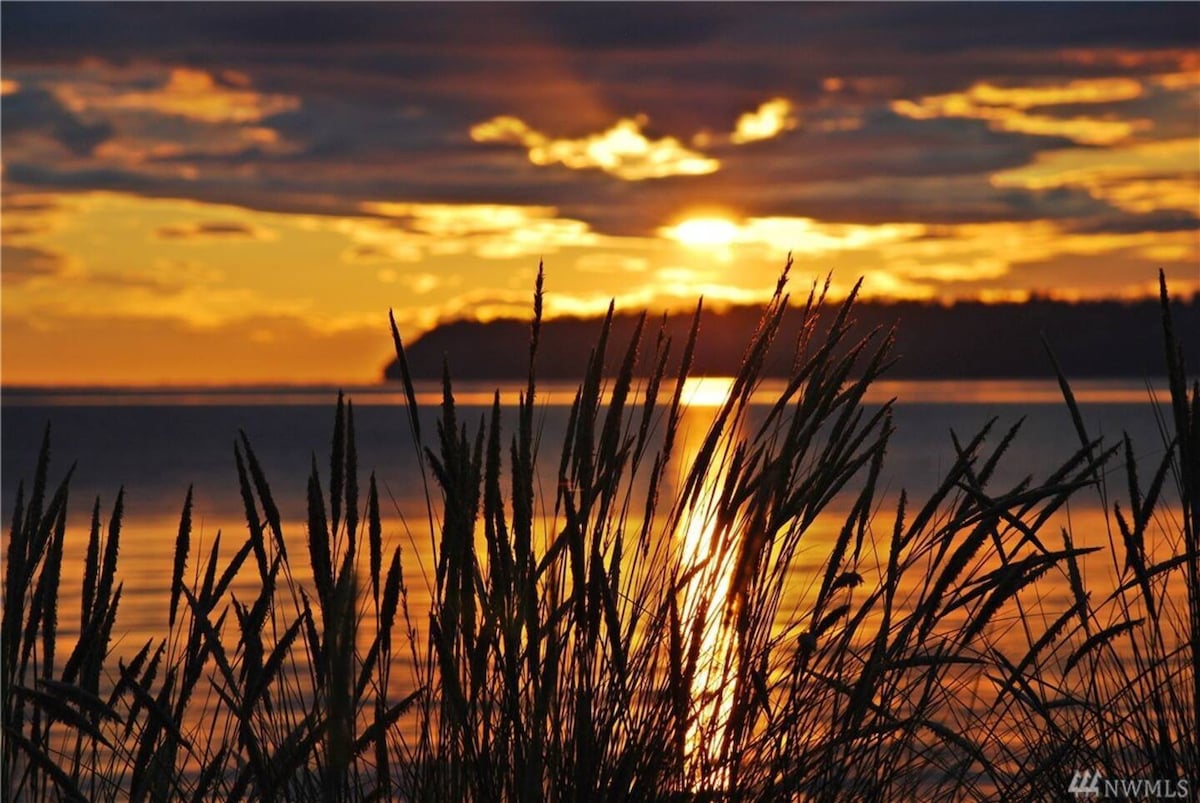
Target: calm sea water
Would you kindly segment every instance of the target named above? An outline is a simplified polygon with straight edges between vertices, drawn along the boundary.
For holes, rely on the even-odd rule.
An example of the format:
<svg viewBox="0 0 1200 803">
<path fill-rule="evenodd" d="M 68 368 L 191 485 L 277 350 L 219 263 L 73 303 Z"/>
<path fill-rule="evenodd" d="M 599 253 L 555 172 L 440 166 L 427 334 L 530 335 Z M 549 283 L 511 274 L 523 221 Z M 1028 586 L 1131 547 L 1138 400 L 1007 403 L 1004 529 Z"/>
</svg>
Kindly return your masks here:
<svg viewBox="0 0 1200 803">
<path fill-rule="evenodd" d="M 51 424 L 52 478 L 56 480 L 74 463 L 67 551 L 65 606 L 71 612 L 70 594 L 77 594 L 92 503 L 99 496 L 106 517 L 120 487 L 126 488 L 126 512 L 119 573 L 126 585 L 118 629 L 135 646 L 163 630 L 172 552 L 180 509 L 189 485 L 195 486 L 194 541 L 209 544 L 218 530 L 225 531 L 226 557 L 246 537 L 232 448 L 240 430 L 246 431 L 271 483 L 280 511 L 293 538 L 303 539 L 306 482 L 313 454 L 326 480 L 336 391 L 324 387 L 149 391 L 92 391 L 8 389 L 2 395 L 2 509 L 6 534 L 19 479 L 31 478 L 44 427 Z M 1023 416 L 1023 429 L 996 478 L 997 486 L 1013 483 L 1027 475 L 1043 476 L 1078 448 L 1077 437 L 1055 383 L 1038 381 L 906 382 L 877 383 L 868 402 L 876 405 L 895 396 L 895 430 L 882 482 L 892 499 L 902 486 L 918 496 L 931 490 L 953 458 L 951 431 L 966 439 L 993 416 L 1000 420 L 996 437 Z M 387 511 L 386 539 L 404 545 L 409 573 L 431 565 L 431 544 L 420 472 L 400 395 L 394 388 L 352 388 L 362 488 L 370 471 L 376 472 Z M 1115 439 L 1128 431 L 1143 462 L 1157 461 L 1164 450 L 1148 388 L 1137 382 L 1079 382 L 1074 388 L 1090 431 Z M 553 385 L 540 394 L 543 457 L 554 471 L 573 388 Z M 494 387 L 465 384 L 455 393 L 463 421 L 478 421 L 489 411 Z M 1079 493 L 1071 509 L 1076 524 L 1095 527 L 1101 510 L 1095 493 Z M 426 432 L 432 433 L 439 391 L 421 387 Z M 702 434 L 704 393 L 699 391 L 687 438 Z M 502 388 L 502 401 L 511 412 L 519 388 Z M 758 397 L 765 406 L 775 389 L 767 385 Z M 419 597 L 422 583 L 416 578 L 409 585 Z M 68 612 L 63 624 L 78 620 Z"/>
</svg>

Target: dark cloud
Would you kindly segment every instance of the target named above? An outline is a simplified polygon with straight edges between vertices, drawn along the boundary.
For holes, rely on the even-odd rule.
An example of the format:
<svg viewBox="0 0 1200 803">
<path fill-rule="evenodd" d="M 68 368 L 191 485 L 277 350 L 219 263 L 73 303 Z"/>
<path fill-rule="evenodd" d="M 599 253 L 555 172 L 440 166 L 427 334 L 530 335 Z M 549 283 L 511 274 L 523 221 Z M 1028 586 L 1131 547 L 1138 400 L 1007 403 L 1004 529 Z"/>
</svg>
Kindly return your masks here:
<svg viewBox="0 0 1200 803">
<path fill-rule="evenodd" d="M 614 185 L 614 181 L 597 171 L 582 172 L 537 168 L 521 155 L 506 154 L 499 165 L 489 165 L 483 160 L 461 164 L 435 156 L 396 163 L 340 160 L 324 165 L 301 160 L 260 163 L 249 177 L 235 163 L 227 172 L 207 171 L 195 180 L 170 173 L 156 174 L 112 167 L 84 167 L 16 162 L 6 167 L 6 184 L 11 190 L 62 191 L 104 190 L 129 193 L 155 198 L 172 198 L 231 204 L 259 211 L 332 215 L 362 214 L 362 201 L 395 201 L 437 203 L 476 203 L 556 206 L 576 198 L 603 201 L 637 189 Z"/>
<path fill-rule="evenodd" d="M 1079 189 L 1057 189 L 1037 191 L 996 188 L 983 177 L 972 177 L 965 181 L 931 179 L 887 180 L 876 182 L 851 195 L 826 185 L 797 190 L 792 196 L 757 205 L 752 212 L 764 216 L 801 216 L 832 222 L 866 223 L 915 222 L 929 224 L 948 224 L 1053 220 L 1071 220 L 1096 214 L 1112 214 L 1112 207 Z"/>
<path fill-rule="evenodd" d="M 1200 218 L 1195 213 L 1181 210 L 1160 210 L 1149 213 L 1104 216 L 1071 225 L 1067 229 L 1074 233 L 1088 234 L 1099 233 L 1126 234 L 1148 233 L 1165 233 L 1200 230 Z"/>
<path fill-rule="evenodd" d="M 16 163 L 6 167 L 5 183 L 9 189 L 28 189 L 66 191 L 102 190 L 135 194 L 150 198 L 188 199 L 203 202 L 229 204 L 266 212 L 344 215 L 357 213 L 357 204 L 343 195 L 329 191 L 318 192 L 311 188 L 291 183 L 255 180 L 232 181 L 222 177 L 203 178 L 194 181 L 174 175 L 154 175 L 111 167 L 77 168 L 25 163 Z"/>
<path fill-rule="evenodd" d="M 85 156 L 91 154 L 95 148 L 113 136 L 113 127 L 105 121 L 90 123 L 84 121 L 69 111 L 49 92 L 39 89 L 21 89 L 3 97 L 3 137 L 6 147 L 12 139 L 32 132 L 44 134 L 54 139 L 76 156 Z"/>
<path fill-rule="evenodd" d="M 22 283 L 35 278 L 59 275 L 66 266 L 65 256 L 57 252 L 38 247 L 13 245 L 6 243 L 0 246 L 0 261 L 2 268 L 0 275 L 5 283 Z"/>
<path fill-rule="evenodd" d="M 253 180 L 237 179 L 235 165 L 226 177 L 212 171 L 198 180 L 109 169 L 83 169 L 15 164 L 8 169 L 8 180 L 30 189 L 96 189 L 233 204 L 263 211 L 340 215 L 362 214 L 362 202 L 482 203 L 554 206 L 565 217 L 582 220 L 601 234 L 647 236 L 688 209 L 727 208 L 747 217 L 794 216 L 853 223 L 903 222 L 946 223 L 1116 217 L 1119 211 L 1081 189 L 1059 188 L 1038 191 L 993 185 L 987 172 L 1027 163 L 1037 151 L 1020 136 L 980 133 L 974 145 L 968 137 L 938 148 L 939 135 L 927 140 L 885 136 L 847 139 L 799 135 L 762 144 L 765 154 L 731 152 L 723 169 L 708 176 L 681 176 L 641 182 L 623 182 L 598 170 L 576 171 L 560 166 L 540 167 L 530 164 L 522 152 L 480 149 L 478 154 L 460 160 L 437 152 L 419 159 L 381 159 L 356 165 L 330 157 L 259 163 Z M 929 129 L 965 127 L 980 128 L 971 121 L 930 121 Z"/>
<path fill-rule="evenodd" d="M 800 49 L 821 43 L 838 46 L 848 43 L 875 48 L 952 52 L 992 48 L 1137 47 L 1192 47 L 1198 32 L 1197 16 L 1187 4 L 1111 3 L 1090 5 L 1017 3 L 976 5 L 808 4 L 741 3 L 728 5 L 615 3 L 517 4 L 460 3 L 441 6 L 356 3 L 240 3 L 231 5 L 146 3 L 4 3 L 3 45 L 6 53 L 21 59 L 89 48 L 100 54 L 139 49 L 150 54 L 190 47 L 226 51 L 250 44 L 261 51 L 284 52 L 315 46 L 355 47 L 428 43 L 451 40 L 470 46 L 519 47 L 548 40 L 581 50 L 659 50 L 727 42 L 740 46 L 783 46 Z"/>
<path fill-rule="evenodd" d="M 155 233 L 157 237 L 164 239 L 179 240 L 218 239 L 255 239 L 260 236 L 258 231 L 253 227 L 242 223 L 221 221 L 208 221 L 200 223 L 170 225 L 158 228 Z"/>
<path fill-rule="evenodd" d="M 6 75 L 32 81 L 4 99 L 5 144 L 25 131 L 43 131 L 81 158 L 65 165 L 12 148 L 6 155 L 6 186 L 51 190 L 108 190 L 240 205 L 259 210 L 321 214 L 359 214 L 362 201 L 530 204 L 554 206 L 606 234 L 648 234 L 692 206 L 725 206 L 748 216 L 799 215 L 840 222 L 949 222 L 1049 218 L 1099 227 L 1146 226 L 1079 189 L 1036 191 L 992 186 L 989 174 L 1030 164 L 1039 154 L 1074 145 L 1062 137 L 1003 132 L 977 119 L 912 119 L 891 111 L 890 101 L 963 90 L 981 81 L 1011 86 L 1099 75 L 1146 75 L 1171 70 L 1197 42 L 1197 16 L 1186 4 L 990 4 L 984 5 L 792 4 L 29 4 L 5 3 L 2 37 Z M 88 57 L 113 65 L 190 66 L 236 84 L 229 70 L 245 76 L 254 91 L 296 96 L 300 106 L 252 123 L 277 135 L 278 143 L 236 139 L 237 126 L 222 131 L 175 115 L 81 119 L 36 84 L 48 69 L 104 81 L 104 64 L 77 67 Z M 500 114 L 514 115 L 551 137 L 584 138 L 638 113 L 648 115 L 647 136 L 672 136 L 687 145 L 703 130 L 717 143 L 700 149 L 723 160 L 720 172 L 629 184 L 600 171 L 532 166 L 522 148 L 471 142 L 470 126 Z M 1037 112 L 1149 118 L 1158 137 L 1195 134 L 1190 93 L 1150 87 L 1141 99 Z M 780 137 L 740 147 L 720 145 L 739 116 L 772 96 L 795 102 L 802 126 Z M 139 163 L 96 159 L 97 144 L 134 137 L 144 150 Z M 1104 47 L 1120 51 L 1123 60 L 1105 59 Z M 836 91 L 822 82 L 839 77 Z"/>
<path fill-rule="evenodd" d="M 730 170 L 750 182 L 769 180 L 795 182 L 868 179 L 878 177 L 950 176 L 990 172 L 1025 165 L 1040 151 L 1068 147 L 1075 143 L 1060 136 L 1037 136 L 991 130 L 984 121 L 956 118 L 916 120 L 895 113 L 884 106 L 871 106 L 856 113 L 849 108 L 845 116 L 856 126 L 848 130 L 819 131 L 820 117 L 807 121 L 802 130 L 758 143 L 718 151 Z M 836 120 L 839 114 L 826 112 L 826 119 Z"/>
<path fill-rule="evenodd" d="M 601 5 L 583 2 L 571 2 L 538 7 L 523 6 L 524 15 L 532 24 L 544 26 L 551 40 L 567 47 L 586 52 L 609 50 L 660 50 L 704 45 L 714 40 L 754 10 L 733 5 L 707 4 L 690 6 L 685 14 L 680 14 L 680 9 L 666 4 L 649 5 L 622 3 Z"/>
<path fill-rule="evenodd" d="M 1090 5 L 1016 2 L 1000 4 L 930 4 L 911 6 L 896 4 L 882 4 L 868 11 L 866 25 L 878 41 L 890 41 L 906 49 L 920 48 L 937 52 L 957 52 L 984 49 L 1103 47 L 1193 47 L 1200 29 L 1195 13 L 1170 4 L 1113 3 Z M 844 9 L 843 22 L 853 9 Z"/>
<path fill-rule="evenodd" d="M 295 157 L 307 161 L 335 161 L 365 157 L 381 159 L 380 169 L 389 166 L 382 160 L 441 155 L 453 159 L 468 158 L 479 153 L 479 147 L 470 141 L 468 132 L 471 125 L 482 119 L 471 109 L 458 107 L 432 109 L 417 102 L 398 103 L 380 106 L 360 104 L 329 98 L 318 98 L 295 110 L 276 115 L 264 122 L 287 140 L 300 143 L 303 151 Z"/>
<path fill-rule="evenodd" d="M 60 208 L 58 201 L 52 197 L 38 196 L 31 197 L 7 194 L 3 198 L 1 207 L 5 214 L 37 214 L 54 211 Z"/>
<path fill-rule="evenodd" d="M 154 188 L 165 183 L 162 179 L 114 167 L 93 167 L 78 169 L 59 166 L 18 161 L 6 166 L 5 181 L 9 188 L 31 188 L 51 190 L 85 190 L 89 189 L 153 193 Z"/>
<path fill-rule="evenodd" d="M 21 223 L 6 221 L 2 228 L 2 236 L 6 238 L 19 237 L 23 237 L 45 233 L 50 230 L 49 225 L 43 221 L 19 222 Z"/>
<path fill-rule="evenodd" d="M 615 192 L 602 197 L 566 203 L 560 207 L 563 215 L 586 220 L 605 233 L 642 237 L 677 219 L 681 213 L 698 210 L 727 209 L 745 217 L 803 217 L 833 223 L 873 224 L 910 222 L 930 225 L 1045 220 L 1073 221 L 1094 216 L 1114 217 L 1116 209 L 1080 189 L 1026 190 L 994 187 L 983 175 L 954 178 L 891 177 L 864 181 L 782 185 L 724 184 L 706 189 L 685 186 L 682 179 L 657 182 L 635 197 L 622 198 Z"/>
</svg>

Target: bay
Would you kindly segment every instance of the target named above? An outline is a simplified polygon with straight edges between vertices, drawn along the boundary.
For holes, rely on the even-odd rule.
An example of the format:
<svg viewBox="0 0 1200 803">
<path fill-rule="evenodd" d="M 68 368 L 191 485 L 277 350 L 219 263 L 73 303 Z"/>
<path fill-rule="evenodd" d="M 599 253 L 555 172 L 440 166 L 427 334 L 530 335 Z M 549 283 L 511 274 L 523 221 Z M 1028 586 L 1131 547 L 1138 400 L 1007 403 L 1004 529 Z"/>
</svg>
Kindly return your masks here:
<svg viewBox="0 0 1200 803">
<path fill-rule="evenodd" d="M 313 462 L 326 483 L 337 389 L 324 387 L 121 389 L 4 389 L 2 400 L 2 515 L 7 529 L 19 480 L 30 481 L 45 426 L 51 428 L 53 482 L 74 463 L 63 598 L 77 597 L 92 505 L 98 497 L 106 517 L 120 487 L 126 494 L 119 575 L 127 587 L 117 630 L 135 646 L 163 632 L 171 559 L 180 510 L 189 485 L 195 494 L 193 542 L 207 548 L 218 531 L 224 531 L 226 556 L 244 539 L 246 530 L 233 453 L 239 431 L 245 431 L 267 475 L 290 537 L 303 545 L 307 479 Z M 1009 487 L 1028 475 L 1043 477 L 1080 447 L 1056 382 L 994 379 L 990 381 L 888 381 L 875 384 L 866 402 L 873 406 L 895 397 L 895 428 L 881 481 L 884 502 L 894 501 L 902 487 L 917 500 L 934 488 L 954 458 L 952 432 L 964 441 L 991 419 L 997 419 L 993 440 L 1023 417 L 1022 429 L 993 481 L 998 486 Z M 383 497 L 386 542 L 402 545 L 415 606 L 428 598 L 426 570 L 432 566 L 436 529 L 437 489 L 427 485 L 409 429 L 402 390 L 392 385 L 347 389 L 354 404 L 361 486 L 374 471 Z M 1128 432 L 1143 464 L 1160 459 L 1164 448 L 1152 396 L 1166 397 L 1134 381 L 1083 381 L 1073 386 L 1090 433 L 1112 443 Z M 543 494 L 549 495 L 574 388 L 560 383 L 538 388 Z M 512 411 L 523 387 L 465 383 L 454 388 L 459 420 L 478 427 L 499 392 L 509 434 L 515 424 Z M 1076 495 L 1068 512 L 1077 543 L 1102 542 L 1106 535 L 1099 495 L 1086 489 Z M 698 439 L 708 424 L 706 410 L 722 397 L 723 380 L 713 377 L 689 388 L 692 406 L 683 428 L 684 441 Z M 441 391 L 435 384 L 418 387 L 423 431 L 432 440 Z M 763 415 L 780 388 L 766 382 L 753 397 Z M 846 505 L 835 500 L 829 511 L 831 530 Z M 428 486 L 435 507 L 432 524 L 425 491 Z M 815 568 L 823 558 L 818 549 L 809 560 Z M 67 612 L 64 637 L 76 617 Z"/>
</svg>

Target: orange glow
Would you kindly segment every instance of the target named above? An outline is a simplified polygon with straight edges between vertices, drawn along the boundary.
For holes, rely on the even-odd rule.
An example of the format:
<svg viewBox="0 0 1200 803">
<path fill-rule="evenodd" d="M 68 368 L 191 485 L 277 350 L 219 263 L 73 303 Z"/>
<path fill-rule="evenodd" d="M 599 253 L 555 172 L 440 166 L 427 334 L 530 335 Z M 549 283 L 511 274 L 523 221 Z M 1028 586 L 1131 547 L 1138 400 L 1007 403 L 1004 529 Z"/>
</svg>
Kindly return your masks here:
<svg viewBox="0 0 1200 803">
<path fill-rule="evenodd" d="M 1135 271 L 1097 284 L 1084 262 L 1116 254 L 1166 265 L 1173 288 L 1192 290 L 1200 246 L 1193 231 L 1075 233 L 1049 221 L 943 225 L 827 223 L 808 218 L 737 218 L 718 208 L 699 209 L 651 237 L 600 236 L 552 207 L 475 204 L 374 203 L 363 207 L 361 215 L 317 217 L 109 193 L 37 194 L 7 197 L 4 218 L 4 380 L 9 383 L 123 383 L 335 380 L 373 382 L 387 354 L 386 309 L 392 307 L 406 339 L 451 318 L 527 317 L 538 258 L 547 255 L 547 316 L 601 314 L 615 295 L 620 309 L 689 307 L 702 294 L 709 305 L 761 302 L 774 284 L 783 255 L 790 248 L 797 259 L 796 275 L 833 268 L 836 298 L 861 274 L 864 297 L 953 298 L 956 283 L 962 295 L 989 300 L 1019 299 L 1028 291 L 1074 297 L 1146 295 L 1153 277 Z M 1165 195 L 1186 201 L 1187 179 L 1169 187 L 1111 178 L 1104 171 L 1174 163 L 1186 148 L 1163 145 L 1114 159 L 1110 166 L 1070 150 L 1039 168 L 1041 181 L 1096 181 L 1115 200 L 1162 209 Z M 1013 286 L 1012 274 L 1024 264 L 1055 264 L 1059 259 L 1075 265 L 1074 272 L 1034 286 Z M 722 391 L 692 386 L 697 404 L 707 404 Z"/>
<path fill-rule="evenodd" d="M 946 17 L 943 31 L 921 30 L 931 10 L 826 9 L 819 24 L 839 31 L 831 40 L 791 11 L 764 6 L 749 26 L 737 15 L 695 15 L 687 6 L 560 14 L 538 8 L 516 14 L 375 8 L 368 23 L 312 37 L 344 15 L 319 8 L 299 21 L 284 7 L 247 18 L 232 5 L 140 17 L 121 5 L 27 7 L 12 23 L 0 84 L 8 124 L 3 130 L 3 382 L 220 382 L 314 377 L 375 381 L 383 362 L 336 355 L 330 344 L 363 343 L 373 331 L 386 359 L 389 308 L 408 341 L 449 320 L 529 316 L 533 278 L 545 261 L 545 316 L 603 314 L 612 298 L 620 310 L 678 311 L 702 296 L 708 309 L 764 303 L 790 255 L 793 300 L 831 274 L 830 298 L 843 298 L 861 277 L 864 299 L 996 300 L 1051 297 L 1087 299 L 1153 296 L 1159 267 L 1180 294 L 1200 284 L 1200 131 L 1195 113 L 1200 51 L 1179 42 L 1187 14 L 1109 8 L 1061 42 L 1039 35 L 1040 13 L 1021 19 L 999 49 L 937 51 L 936 43 L 971 41 L 972 20 Z"/>
</svg>

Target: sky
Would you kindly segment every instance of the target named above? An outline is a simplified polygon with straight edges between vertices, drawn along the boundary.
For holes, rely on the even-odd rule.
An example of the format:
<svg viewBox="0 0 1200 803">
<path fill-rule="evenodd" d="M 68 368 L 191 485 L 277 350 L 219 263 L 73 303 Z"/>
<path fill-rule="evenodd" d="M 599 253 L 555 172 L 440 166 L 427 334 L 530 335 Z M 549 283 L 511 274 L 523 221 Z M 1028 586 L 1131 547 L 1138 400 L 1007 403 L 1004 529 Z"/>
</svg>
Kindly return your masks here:
<svg viewBox="0 0 1200 803">
<path fill-rule="evenodd" d="M 373 382 L 390 355 L 389 307 L 406 339 L 453 318 L 527 317 L 539 260 L 545 263 L 548 315 L 597 314 L 613 299 L 624 310 L 754 302 L 768 295 L 789 251 L 797 291 L 831 271 L 835 296 L 863 277 L 865 295 L 880 298 L 1022 300 L 1034 294 L 1070 299 L 1141 296 L 1153 291 L 1159 267 L 1179 294 L 1200 291 L 1200 14 L 1194 4 L 360 4 L 274 3 L 117 4 L 3 3 L 0 33 L 2 219 L 1 376 L 4 385 L 112 385 Z"/>
</svg>

